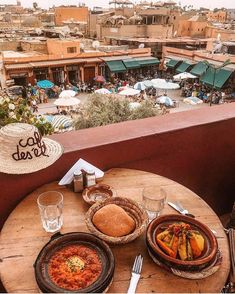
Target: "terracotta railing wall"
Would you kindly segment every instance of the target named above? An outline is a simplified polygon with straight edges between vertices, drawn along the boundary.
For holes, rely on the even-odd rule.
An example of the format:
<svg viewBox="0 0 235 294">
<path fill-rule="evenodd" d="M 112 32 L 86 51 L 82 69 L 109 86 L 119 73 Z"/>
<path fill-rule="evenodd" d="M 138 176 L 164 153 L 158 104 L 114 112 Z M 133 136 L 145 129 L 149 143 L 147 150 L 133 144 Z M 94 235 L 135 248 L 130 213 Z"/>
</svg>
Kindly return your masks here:
<svg viewBox="0 0 235 294">
<path fill-rule="evenodd" d="M 104 170 L 114 167 L 126 167 L 148 171 L 162 175 L 181 183 L 201 196 L 219 214 L 230 211 L 235 197 L 235 137 L 234 133 L 235 127 L 235 103 L 221 106 L 206 107 L 201 109 L 141 120 L 128 122 L 102 127 L 65 133 L 51 136 L 64 145 L 65 151 L 63 156 L 53 165 L 44 170 L 32 174 L 20 175 L 14 175 L 0 174 L 0 205 L 1 225 L 17 203 L 33 190 L 42 185 L 61 178 L 64 173 L 81 157 Z"/>
</svg>

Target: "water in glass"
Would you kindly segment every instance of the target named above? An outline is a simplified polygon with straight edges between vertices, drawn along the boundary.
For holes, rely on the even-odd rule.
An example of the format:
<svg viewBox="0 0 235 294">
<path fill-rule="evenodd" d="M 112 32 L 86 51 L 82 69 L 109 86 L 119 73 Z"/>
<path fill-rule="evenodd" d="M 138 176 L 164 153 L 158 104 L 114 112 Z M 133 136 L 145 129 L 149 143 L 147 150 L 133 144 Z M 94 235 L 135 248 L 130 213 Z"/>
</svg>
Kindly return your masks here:
<svg viewBox="0 0 235 294">
<path fill-rule="evenodd" d="M 155 187 L 154 186 L 150 187 L 144 188 L 143 193 L 143 205 L 146 210 L 148 214 L 149 220 L 151 220 L 159 216 L 164 207 L 164 206 L 166 199 L 166 194 L 165 190 L 161 187 L 157 186 Z"/>
<path fill-rule="evenodd" d="M 40 212 L 42 224 L 46 232 L 54 232 L 59 231 L 63 224 L 63 216 L 62 212 L 63 208 L 63 196 L 60 192 L 54 191 L 49 191 L 44 193 L 43 193 L 39 196 L 37 201 Z"/>
</svg>

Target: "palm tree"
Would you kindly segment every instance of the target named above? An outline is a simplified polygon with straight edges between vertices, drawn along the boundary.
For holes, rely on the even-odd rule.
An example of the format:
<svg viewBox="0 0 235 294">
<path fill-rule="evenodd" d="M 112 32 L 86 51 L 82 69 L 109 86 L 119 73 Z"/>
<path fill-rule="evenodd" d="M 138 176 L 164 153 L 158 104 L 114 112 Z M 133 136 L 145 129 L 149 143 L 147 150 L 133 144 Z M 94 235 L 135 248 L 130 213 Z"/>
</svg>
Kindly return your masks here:
<svg viewBox="0 0 235 294">
<path fill-rule="evenodd" d="M 38 3 L 37 2 L 33 2 L 33 7 L 36 11 L 38 7 Z"/>
</svg>

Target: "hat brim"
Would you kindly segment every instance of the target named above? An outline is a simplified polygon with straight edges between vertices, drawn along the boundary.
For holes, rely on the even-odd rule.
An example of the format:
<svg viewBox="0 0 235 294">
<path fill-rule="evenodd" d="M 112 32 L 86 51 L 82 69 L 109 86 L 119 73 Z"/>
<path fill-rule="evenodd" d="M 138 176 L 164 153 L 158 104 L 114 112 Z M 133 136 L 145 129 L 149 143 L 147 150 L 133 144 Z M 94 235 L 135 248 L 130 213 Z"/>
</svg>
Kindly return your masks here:
<svg viewBox="0 0 235 294">
<path fill-rule="evenodd" d="M 47 148 L 47 155 L 49 156 L 43 156 L 36 158 L 28 160 L 14 161 L 16 160 L 4 158 L 3 156 L 0 156 L 0 172 L 10 174 L 23 174 L 32 173 L 46 168 L 54 163 L 63 153 L 63 146 L 59 143 L 55 141 L 48 138 L 43 138 L 43 142 L 44 141 Z"/>
</svg>

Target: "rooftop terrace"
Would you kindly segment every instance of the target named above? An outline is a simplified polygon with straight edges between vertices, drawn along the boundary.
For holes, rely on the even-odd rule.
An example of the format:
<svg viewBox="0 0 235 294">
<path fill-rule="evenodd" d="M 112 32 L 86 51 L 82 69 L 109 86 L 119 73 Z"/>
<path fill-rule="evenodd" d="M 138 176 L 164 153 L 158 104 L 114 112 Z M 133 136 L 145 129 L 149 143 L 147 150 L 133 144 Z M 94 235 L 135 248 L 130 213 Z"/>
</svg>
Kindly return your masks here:
<svg viewBox="0 0 235 294">
<path fill-rule="evenodd" d="M 52 137 L 64 145 L 64 154 L 57 162 L 48 168 L 32 174 L 16 175 L 0 174 L 1 190 L 0 205 L 1 225 L 17 203 L 29 193 L 44 184 L 61 178 L 66 172 L 79 158 L 83 158 L 105 171 L 113 167 L 122 167 L 138 169 L 155 173 L 169 178 L 187 187 L 203 198 L 214 210 L 219 216 L 231 211 L 235 192 L 234 172 L 235 162 L 235 154 L 234 150 L 235 142 L 234 132 L 235 124 L 235 103 L 184 112 L 158 117 L 126 122 L 117 124 L 54 135 Z"/>
</svg>

